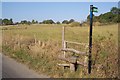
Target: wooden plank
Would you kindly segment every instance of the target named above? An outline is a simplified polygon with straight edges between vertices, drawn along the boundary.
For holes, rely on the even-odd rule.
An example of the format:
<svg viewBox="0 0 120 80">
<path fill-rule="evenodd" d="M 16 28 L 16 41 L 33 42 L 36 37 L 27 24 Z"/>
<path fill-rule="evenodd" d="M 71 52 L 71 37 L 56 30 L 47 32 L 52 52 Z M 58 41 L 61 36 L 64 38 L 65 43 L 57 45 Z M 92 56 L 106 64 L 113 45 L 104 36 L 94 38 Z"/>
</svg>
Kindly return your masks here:
<svg viewBox="0 0 120 80">
<path fill-rule="evenodd" d="M 87 65 L 81 62 L 77 61 L 77 64 L 81 65 L 85 67 L 87 67 Z"/>
<path fill-rule="evenodd" d="M 79 54 L 85 55 L 86 53 L 87 52 L 83 52 L 73 49 L 69 48 L 60 49 L 63 51 L 68 51 L 73 52 Z"/>
<path fill-rule="evenodd" d="M 73 64 L 75 64 L 76 62 L 70 60 L 70 58 L 68 58 L 58 57 L 59 59 L 69 62 Z M 87 65 L 81 62 L 77 61 L 77 63 L 77 64 L 82 66 L 87 67 Z"/>
<path fill-rule="evenodd" d="M 66 67 L 70 67 L 71 72 L 72 71 L 75 71 L 75 65 L 73 64 L 58 64 L 59 66 L 63 66 L 65 68 Z"/>
<path fill-rule="evenodd" d="M 75 65 L 74 64 L 70 64 L 70 71 L 75 71 Z"/>
<path fill-rule="evenodd" d="M 70 66 L 70 64 L 57 64 L 60 66 L 66 66 L 64 67 L 69 66 Z"/>
<path fill-rule="evenodd" d="M 71 43 L 80 45 L 84 45 L 85 46 L 89 44 L 85 43 L 81 43 L 70 41 L 66 41 L 64 42 Z"/>
</svg>

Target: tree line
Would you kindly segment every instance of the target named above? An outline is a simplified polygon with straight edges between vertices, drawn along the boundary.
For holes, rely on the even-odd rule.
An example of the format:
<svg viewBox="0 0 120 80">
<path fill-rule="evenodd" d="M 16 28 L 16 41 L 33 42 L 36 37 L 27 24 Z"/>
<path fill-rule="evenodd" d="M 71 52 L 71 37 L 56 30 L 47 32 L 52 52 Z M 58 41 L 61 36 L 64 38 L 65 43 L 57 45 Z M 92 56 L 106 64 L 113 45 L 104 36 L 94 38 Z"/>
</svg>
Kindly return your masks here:
<svg viewBox="0 0 120 80">
<path fill-rule="evenodd" d="M 64 24 L 68 24 L 76 21 L 74 19 L 66 20 L 65 20 L 61 22 L 59 21 L 55 22 L 51 19 L 47 20 L 43 20 L 42 22 L 38 22 L 37 20 L 27 21 L 28 20 L 23 20 L 19 22 L 14 23 L 11 17 L 11 19 L 8 19 L 4 18 L 6 19 L 1 19 L 2 26 L 3 25 L 10 25 L 23 24 L 29 24 L 27 25 L 34 24 L 62 24 L 60 23 Z"/>
<path fill-rule="evenodd" d="M 106 13 L 102 14 L 98 15 L 100 16 L 94 16 L 93 14 L 93 18 L 94 22 L 107 23 L 119 23 L 120 21 L 119 17 L 120 15 L 120 9 L 116 7 L 112 7 L 110 11 Z M 90 15 L 87 16 L 87 21 L 91 20 L 90 19 Z"/>
<path fill-rule="evenodd" d="M 37 20 L 27 21 L 28 20 L 23 20 L 19 22 L 14 23 L 11 17 L 11 19 L 10 19 L 5 19 L 7 18 L 3 19 L 0 19 L 0 24 L 5 25 L 9 25 L 24 24 L 29 24 L 27 25 L 34 24 L 73 24 L 77 25 L 75 24 L 79 25 L 83 23 L 77 22 L 73 19 L 68 20 L 64 20 L 61 22 L 59 21 L 55 22 L 51 19 L 47 20 L 43 20 L 42 22 L 38 22 Z M 110 11 L 111 12 L 103 13 L 105 14 L 101 14 L 98 16 L 93 16 L 93 20 L 94 22 L 107 23 L 119 23 L 120 21 L 119 17 L 120 11 L 120 9 L 116 7 L 112 7 Z M 89 22 L 90 18 L 90 15 L 87 16 L 87 21 L 85 22 Z"/>
</svg>

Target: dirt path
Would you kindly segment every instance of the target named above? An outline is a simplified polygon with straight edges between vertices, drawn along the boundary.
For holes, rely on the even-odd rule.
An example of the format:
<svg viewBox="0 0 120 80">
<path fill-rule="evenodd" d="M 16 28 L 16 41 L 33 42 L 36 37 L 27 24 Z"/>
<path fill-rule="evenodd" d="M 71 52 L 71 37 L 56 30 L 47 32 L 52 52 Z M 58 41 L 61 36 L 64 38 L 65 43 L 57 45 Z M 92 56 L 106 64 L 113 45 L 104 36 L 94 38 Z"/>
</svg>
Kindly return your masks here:
<svg viewBox="0 0 120 80">
<path fill-rule="evenodd" d="M 31 70 L 26 66 L 20 63 L 19 63 L 12 59 L 6 56 L 2 56 L 2 77 L 5 78 L 50 78 L 46 76 L 41 74 L 41 75 L 38 74 L 32 70 Z"/>
</svg>

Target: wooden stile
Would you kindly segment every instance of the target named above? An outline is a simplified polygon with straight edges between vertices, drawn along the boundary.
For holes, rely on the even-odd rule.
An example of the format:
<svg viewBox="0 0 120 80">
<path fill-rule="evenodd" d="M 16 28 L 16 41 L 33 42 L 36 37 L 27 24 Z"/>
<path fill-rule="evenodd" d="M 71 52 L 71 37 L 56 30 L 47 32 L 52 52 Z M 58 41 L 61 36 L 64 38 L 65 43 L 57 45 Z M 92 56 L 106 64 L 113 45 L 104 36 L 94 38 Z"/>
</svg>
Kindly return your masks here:
<svg viewBox="0 0 120 80">
<path fill-rule="evenodd" d="M 65 56 L 66 52 L 71 52 L 76 54 L 87 55 L 87 52 L 82 52 L 71 48 L 67 48 L 67 43 L 81 45 L 86 47 L 87 46 L 88 48 L 88 44 L 86 43 L 80 43 L 76 42 L 68 41 L 65 40 L 65 28 L 63 25 L 62 30 L 62 47 L 61 51 L 63 51 L 63 57 L 57 57 L 61 60 L 65 60 L 63 61 L 69 62 L 69 64 L 57 64 L 60 66 L 66 67 L 70 67 L 71 72 L 72 71 L 76 71 L 75 67 L 76 69 L 76 65 L 80 65 L 86 67 L 87 67 L 86 63 L 85 65 L 83 61 L 83 63 L 78 61 L 77 62 L 78 58 L 78 57 L 73 56 L 68 58 L 66 58 L 66 54 Z"/>
<path fill-rule="evenodd" d="M 87 52 L 83 52 L 73 49 L 69 48 L 60 49 L 63 51 L 69 51 L 77 54 L 81 54 L 85 55 L 86 53 Z"/>
</svg>

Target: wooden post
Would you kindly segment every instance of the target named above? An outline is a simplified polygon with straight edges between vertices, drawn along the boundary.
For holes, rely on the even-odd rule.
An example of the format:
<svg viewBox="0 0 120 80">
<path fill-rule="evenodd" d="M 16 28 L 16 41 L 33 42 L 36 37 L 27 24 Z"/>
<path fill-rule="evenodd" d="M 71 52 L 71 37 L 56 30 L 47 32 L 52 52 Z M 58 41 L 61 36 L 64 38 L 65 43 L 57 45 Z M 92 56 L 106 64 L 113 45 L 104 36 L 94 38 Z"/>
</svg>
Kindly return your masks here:
<svg viewBox="0 0 120 80">
<path fill-rule="evenodd" d="M 22 36 L 18 36 L 20 37 L 19 43 L 20 41 L 20 49 L 22 46 L 21 42 L 23 38 Z"/>
<path fill-rule="evenodd" d="M 75 65 L 74 64 L 70 64 L 70 71 L 75 71 Z"/>
<path fill-rule="evenodd" d="M 41 41 L 39 39 L 38 43 L 40 47 L 41 45 Z"/>
<path fill-rule="evenodd" d="M 18 39 L 17 40 L 19 49 L 20 47 L 20 35 L 18 33 Z"/>
<path fill-rule="evenodd" d="M 34 33 L 34 38 L 35 44 L 36 46 L 36 35 Z"/>
<path fill-rule="evenodd" d="M 65 49 L 66 48 L 65 35 L 65 27 L 63 25 L 62 30 L 63 28 L 62 33 L 62 48 Z M 65 57 L 65 51 L 63 52 L 64 56 L 62 57 Z"/>
</svg>

